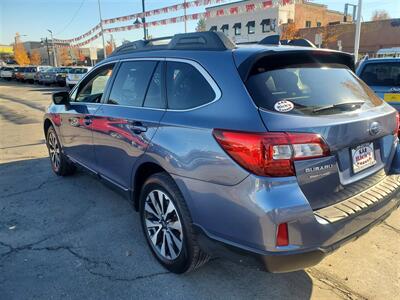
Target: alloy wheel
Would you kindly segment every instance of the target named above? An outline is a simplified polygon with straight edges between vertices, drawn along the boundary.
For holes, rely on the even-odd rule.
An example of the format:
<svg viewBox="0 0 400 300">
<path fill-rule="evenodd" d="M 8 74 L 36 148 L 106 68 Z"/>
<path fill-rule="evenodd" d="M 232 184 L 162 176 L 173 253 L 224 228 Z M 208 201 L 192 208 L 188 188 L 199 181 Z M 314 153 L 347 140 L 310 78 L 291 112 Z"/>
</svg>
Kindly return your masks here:
<svg viewBox="0 0 400 300">
<path fill-rule="evenodd" d="M 179 255 L 182 250 L 183 242 L 183 233 L 181 221 L 179 215 L 175 206 L 167 194 L 159 190 L 153 190 L 146 197 L 144 208 L 144 219 L 149 239 L 151 242 L 153 247 L 162 258 L 168 260 L 175 260 Z"/>
<path fill-rule="evenodd" d="M 56 136 L 54 132 L 51 131 L 48 136 L 48 145 L 50 157 L 52 164 L 55 170 L 58 170 L 60 166 L 60 149 L 58 141 Z"/>
</svg>

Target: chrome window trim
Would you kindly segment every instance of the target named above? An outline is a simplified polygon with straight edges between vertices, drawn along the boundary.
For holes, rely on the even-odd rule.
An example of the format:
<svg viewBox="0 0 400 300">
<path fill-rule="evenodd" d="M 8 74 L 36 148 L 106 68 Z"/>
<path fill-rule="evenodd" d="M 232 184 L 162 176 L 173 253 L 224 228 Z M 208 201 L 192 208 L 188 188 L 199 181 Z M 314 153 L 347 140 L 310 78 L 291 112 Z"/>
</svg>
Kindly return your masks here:
<svg viewBox="0 0 400 300">
<path fill-rule="evenodd" d="M 195 61 L 189 59 L 173 58 L 149 57 L 142 57 L 138 58 L 129 58 L 112 61 L 96 66 L 88 72 L 85 75 L 80 81 L 83 81 L 88 75 L 96 70 L 100 67 L 102 67 L 108 64 L 113 64 L 126 62 L 133 61 L 166 61 L 186 63 L 192 65 L 206 80 L 213 90 L 215 94 L 215 98 L 213 100 L 202 105 L 187 109 L 181 109 L 183 110 L 165 108 L 165 109 L 145 107 L 141 106 L 131 106 L 114 104 L 102 103 L 75 102 L 72 103 L 77 104 L 96 104 L 115 107 L 132 108 L 152 110 L 160 111 L 181 112 L 186 112 L 196 110 L 204 107 L 214 103 L 222 97 L 222 93 L 219 87 L 211 76 L 204 68 L 201 64 Z M 71 95 L 77 87 L 79 83 L 70 91 Z"/>
<path fill-rule="evenodd" d="M 85 78 L 98 69 L 105 66 L 111 64 L 115 64 L 115 65 L 121 60 L 113 60 L 115 61 L 111 61 L 104 63 L 100 63 L 99 65 L 95 66 L 86 73 L 70 91 L 69 94 L 71 98 L 71 96 L 79 86 L 79 85 Z M 71 101 L 71 104 L 75 104 L 73 105 L 80 104 L 85 104 L 83 105 L 92 104 L 103 104 L 102 102 L 98 103 L 88 102 L 83 102 Z"/>
<path fill-rule="evenodd" d="M 165 108 L 165 109 L 145 107 L 141 106 L 140 107 L 136 106 L 130 106 L 104 103 L 104 105 L 115 106 L 130 108 L 135 108 L 153 110 L 162 111 L 181 112 L 185 112 L 195 110 L 209 105 L 217 101 L 222 97 L 222 93 L 220 89 L 214 80 L 211 76 L 199 63 L 192 60 L 187 59 L 175 58 L 145 57 L 138 58 L 132 58 L 122 59 L 118 62 L 133 61 L 144 61 L 142 60 L 151 61 L 165 61 L 180 62 L 189 64 L 193 66 L 206 80 L 213 90 L 215 94 L 215 98 L 213 100 L 202 105 L 187 109 L 183 109 L 181 110 Z"/>
</svg>

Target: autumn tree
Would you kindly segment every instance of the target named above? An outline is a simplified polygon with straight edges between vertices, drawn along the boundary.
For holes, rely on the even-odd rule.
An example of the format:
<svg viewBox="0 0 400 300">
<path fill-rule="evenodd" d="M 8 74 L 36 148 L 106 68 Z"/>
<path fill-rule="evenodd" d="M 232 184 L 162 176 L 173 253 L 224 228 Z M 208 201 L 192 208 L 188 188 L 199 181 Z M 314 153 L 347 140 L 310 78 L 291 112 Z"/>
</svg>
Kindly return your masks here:
<svg viewBox="0 0 400 300">
<path fill-rule="evenodd" d="M 373 21 L 384 20 L 390 19 L 390 15 L 389 14 L 386 10 L 376 10 L 373 12 L 372 19 Z"/>
<path fill-rule="evenodd" d="M 200 19 L 199 20 L 197 24 L 196 29 L 197 32 L 201 32 L 206 31 L 206 22 L 204 18 L 202 18 Z"/>
<path fill-rule="evenodd" d="M 58 55 L 60 64 L 63 66 L 67 66 L 72 65 L 72 61 L 73 62 L 70 54 L 67 48 L 60 48 L 59 51 Z"/>
<path fill-rule="evenodd" d="M 106 43 L 106 52 L 107 56 L 111 54 L 113 52 L 116 47 L 115 43 L 112 36 L 111 35 L 110 41 L 109 39 Z"/>
<path fill-rule="evenodd" d="M 322 47 L 324 48 L 328 48 L 330 44 L 336 43 L 337 42 L 339 37 L 346 32 L 345 30 L 346 26 L 332 25 L 326 25 L 328 26 L 321 27 L 319 28 L 318 33 L 322 35 Z"/>
<path fill-rule="evenodd" d="M 38 49 L 33 49 L 35 50 L 32 50 L 30 57 L 30 63 L 33 65 L 40 65 L 41 63 L 41 55 Z"/>
<path fill-rule="evenodd" d="M 30 64 L 30 60 L 27 53 L 23 43 L 20 42 L 20 37 L 18 33 L 17 33 L 15 38 L 14 51 L 14 58 L 18 65 L 28 65 Z"/>
<path fill-rule="evenodd" d="M 293 23 L 289 23 L 282 26 L 280 37 L 281 40 L 289 40 L 296 39 L 300 38 L 300 34 L 299 30 L 296 25 L 296 24 L 292 22 Z"/>
</svg>

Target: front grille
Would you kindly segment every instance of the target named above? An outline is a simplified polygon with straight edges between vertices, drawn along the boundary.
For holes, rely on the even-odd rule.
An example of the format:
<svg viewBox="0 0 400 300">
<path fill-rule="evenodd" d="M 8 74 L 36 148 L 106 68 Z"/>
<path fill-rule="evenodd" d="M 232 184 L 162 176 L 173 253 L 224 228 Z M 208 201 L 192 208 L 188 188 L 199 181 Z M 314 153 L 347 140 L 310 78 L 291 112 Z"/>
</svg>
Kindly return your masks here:
<svg viewBox="0 0 400 300">
<path fill-rule="evenodd" d="M 330 223 L 333 223 L 341 220 L 347 217 L 358 213 L 365 209 L 373 206 L 385 199 L 391 198 L 396 192 L 400 191 L 400 175 L 385 176 L 387 177 L 368 189 L 352 197 L 333 205 L 316 210 L 314 214 Z"/>
</svg>

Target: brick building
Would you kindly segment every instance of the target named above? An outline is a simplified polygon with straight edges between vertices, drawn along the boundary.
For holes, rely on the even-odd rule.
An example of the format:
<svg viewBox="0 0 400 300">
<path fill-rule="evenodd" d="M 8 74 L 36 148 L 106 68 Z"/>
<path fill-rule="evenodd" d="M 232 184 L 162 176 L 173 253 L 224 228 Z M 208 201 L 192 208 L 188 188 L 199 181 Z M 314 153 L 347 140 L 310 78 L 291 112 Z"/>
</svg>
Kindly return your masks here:
<svg viewBox="0 0 400 300">
<path fill-rule="evenodd" d="M 325 26 L 331 24 L 344 22 L 344 14 L 340 12 L 331 10 L 328 9 L 327 5 L 313 3 L 305 1 L 301 1 L 295 4 L 295 15 L 294 22 L 298 28 L 308 28 Z"/>
<path fill-rule="evenodd" d="M 206 8 L 206 12 L 210 12 L 210 17 L 206 19 L 206 26 L 207 30 L 222 31 L 236 42 L 253 42 L 258 41 L 270 35 L 274 35 L 280 33 L 280 27 L 288 23 L 295 22 L 299 28 L 323 26 L 332 23 L 342 22 L 344 18 L 344 14 L 336 11 L 329 10 L 327 6 L 325 5 L 311 3 L 305 0 L 291 0 L 287 1 L 279 0 L 272 0 L 273 6 L 267 9 L 259 8 L 267 1 L 261 0 L 245 0 L 232 3 L 224 4 Z M 252 5 L 257 8 L 247 12 L 247 7 Z M 229 12 L 236 7 L 239 13 L 231 14 Z"/>
<path fill-rule="evenodd" d="M 400 47 L 400 19 L 390 19 L 388 20 L 373 21 L 367 22 L 363 22 L 361 28 L 361 36 L 359 53 L 363 55 L 367 54 L 370 56 L 374 56 L 379 49 L 386 48 Z M 301 36 L 313 42 L 315 41 L 315 36 L 320 33 L 330 31 L 332 36 L 331 41 L 324 43 L 324 47 L 335 49 L 339 49 L 338 42 L 342 45 L 342 51 L 353 53 L 354 49 L 355 31 L 355 24 L 339 24 L 318 28 L 305 28 L 299 30 Z"/>
</svg>

